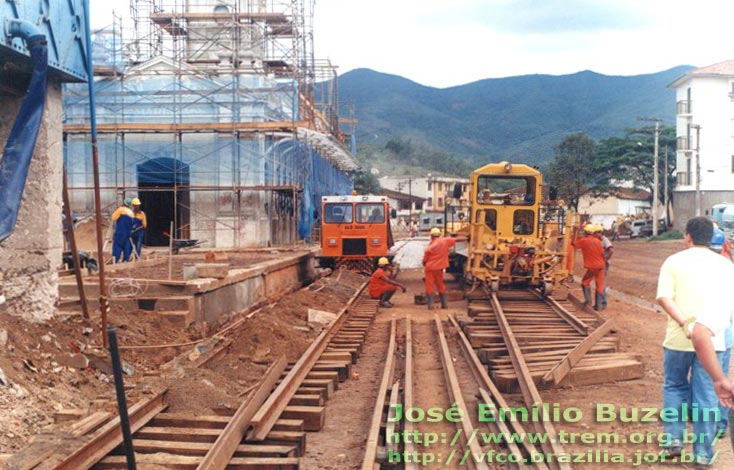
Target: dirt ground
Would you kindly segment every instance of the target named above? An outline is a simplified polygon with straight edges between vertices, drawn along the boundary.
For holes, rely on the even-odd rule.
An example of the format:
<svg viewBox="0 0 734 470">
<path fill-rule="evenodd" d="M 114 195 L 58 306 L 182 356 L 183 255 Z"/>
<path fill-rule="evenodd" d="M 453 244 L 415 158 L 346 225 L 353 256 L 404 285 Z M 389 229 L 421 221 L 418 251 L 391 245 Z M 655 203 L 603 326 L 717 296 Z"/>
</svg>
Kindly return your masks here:
<svg viewBox="0 0 734 470">
<path fill-rule="evenodd" d="M 179 368 L 161 374 L 158 367 L 180 355 L 187 355 L 194 351 L 194 345 L 148 349 L 122 350 L 121 358 L 134 374 L 125 376 L 129 404 L 135 403 L 147 390 L 168 387 L 169 412 L 185 412 L 197 415 L 211 415 L 220 407 L 237 408 L 243 399 L 238 395 L 257 381 L 270 364 L 284 353 L 290 361 L 297 359 L 324 327 L 308 323 L 308 309 L 337 312 L 365 281 L 361 275 L 345 272 L 318 281 L 260 310 L 253 316 L 227 332 L 226 337 L 233 342 L 224 355 L 201 369 Z M 111 371 L 96 361 L 88 367 L 67 367 L 65 359 L 71 355 L 78 361 L 83 354 L 88 358 L 104 357 L 101 351 L 100 319 L 85 321 L 78 315 L 65 315 L 45 324 L 28 324 L 0 312 L 0 366 L 10 386 L 0 385 L 0 454 L 13 453 L 25 446 L 35 435 L 54 424 L 54 414 L 62 410 L 96 411 L 102 409 L 113 411 L 115 405 Z M 186 330 L 174 326 L 150 312 L 142 311 L 125 312 L 117 308 L 110 314 L 110 322 L 116 325 L 120 346 L 187 344 L 201 337 L 196 327 Z"/>
<path fill-rule="evenodd" d="M 641 451 L 650 459 L 658 450 L 657 438 L 662 430 L 660 422 L 599 422 L 592 413 L 598 404 L 620 407 L 660 407 L 662 394 L 662 343 L 666 317 L 645 306 L 654 300 L 657 271 L 667 256 L 683 248 L 683 241 L 655 242 L 617 241 L 609 281 L 611 288 L 626 295 L 610 295 L 606 316 L 617 316 L 621 351 L 639 355 L 645 363 L 645 376 L 638 380 L 540 392 L 545 401 L 563 408 L 577 407 L 583 411 L 581 421 L 556 423 L 558 432 L 617 432 L 620 438 L 644 437 L 645 443 L 633 444 L 565 444 L 566 451 L 581 452 L 598 449 L 617 450 L 632 458 Z M 210 415 L 216 407 L 236 407 L 242 400 L 236 395 L 255 382 L 272 361 L 283 354 L 293 361 L 321 330 L 307 323 L 308 308 L 336 311 L 351 295 L 364 278 L 344 273 L 337 279 L 334 275 L 263 310 L 226 335 L 234 342 L 227 354 L 200 370 L 178 370 L 172 375 L 154 376 L 159 365 L 192 348 L 184 347 L 123 352 L 123 359 L 137 370 L 126 382 L 169 385 L 170 411 Z M 53 423 L 53 414 L 60 409 L 92 410 L 112 404 L 113 391 L 109 374 L 93 369 L 76 369 L 62 365 L 59 358 L 73 353 L 75 347 L 98 348 L 101 343 L 98 319 L 86 323 L 77 316 L 61 317 L 48 324 L 26 324 L 0 313 L 0 367 L 13 385 L 0 387 L 0 454 L 14 452 L 27 443 L 31 436 Z M 322 432 L 310 434 L 302 469 L 359 469 L 387 343 L 389 320 L 409 316 L 413 319 L 416 372 L 416 407 L 449 407 L 433 326 L 434 313 L 413 304 L 413 294 L 422 291 L 421 270 L 404 270 L 399 278 L 408 285 L 408 292 L 395 294 L 393 310 L 383 310 L 377 317 L 366 346 L 355 369 L 360 378 L 345 382 L 328 402 L 326 424 Z M 122 344 L 178 343 L 198 339 L 198 332 L 171 328 L 149 312 L 117 312 L 113 315 Z M 573 468 L 684 468 L 693 468 L 685 464 L 656 464 L 575 464 Z M 717 470 L 734 468 L 734 460 L 728 439 L 717 444 Z M 470 384 L 471 378 L 455 343 L 450 344 L 460 382 Z M 455 428 L 451 423 L 419 424 L 418 431 L 452 432 Z M 464 313 L 466 302 L 456 301 L 450 310 L 437 310 L 443 319 L 448 312 Z M 442 442 L 425 451 L 447 454 L 453 446 Z M 477 406 L 470 390 L 463 392 L 470 410 Z M 459 468 L 438 463 L 429 468 Z M 406 249 L 406 253 L 422 253 L 422 248 Z M 130 391 L 131 403 L 135 400 L 137 386 Z M 626 302 L 626 296 L 637 298 L 639 302 Z M 570 290 L 580 293 L 577 283 Z M 412 262 L 404 256 L 405 267 Z"/>
<path fill-rule="evenodd" d="M 610 278 L 612 289 L 641 301 L 629 303 L 620 295 L 611 294 L 605 315 L 618 317 L 617 329 L 621 338 L 620 351 L 637 354 L 645 363 L 645 376 L 640 379 L 600 385 L 541 391 L 544 401 L 561 409 L 576 407 L 582 411 L 582 419 L 576 423 L 564 422 L 555 423 L 556 432 L 566 432 L 564 450 L 584 455 L 587 462 L 573 464 L 573 468 L 600 469 L 604 468 L 691 469 L 693 464 L 656 462 L 662 428 L 662 422 L 623 422 L 618 419 L 606 423 L 596 419 L 595 410 L 598 405 L 613 407 L 618 413 L 623 408 L 660 408 L 662 404 L 662 344 L 666 318 L 647 306 L 654 300 L 658 270 L 667 256 L 684 248 L 683 241 L 650 242 L 625 240 L 617 243 Z M 381 311 L 370 334 L 368 344 L 357 365 L 361 380 L 348 380 L 328 402 L 326 426 L 321 432 L 309 436 L 309 448 L 302 464 L 304 469 L 359 469 L 368 426 L 387 346 L 389 319 L 410 316 L 413 322 L 416 377 L 416 406 L 424 408 L 449 406 L 432 323 L 434 313 L 413 304 L 413 294 L 422 290 L 422 272 L 408 269 L 400 272 L 400 280 L 408 285 L 408 293 L 398 292 L 393 299 L 396 308 Z M 728 437 L 716 444 L 717 458 L 714 469 L 724 470 L 734 467 L 734 457 Z M 449 342 L 461 383 L 473 383 L 456 343 Z M 452 423 L 421 423 L 417 430 L 452 434 L 456 429 Z M 588 454 L 597 450 L 621 453 L 631 461 L 623 463 L 603 463 L 604 455 Z M 582 443 L 580 433 L 592 433 L 595 440 L 598 433 L 616 433 L 619 444 L 606 444 L 607 434 L 599 434 L 597 444 Z M 424 451 L 446 456 L 452 449 L 451 443 L 440 441 Z M 450 310 L 438 310 L 443 319 L 447 312 L 462 313 L 466 306 L 465 302 L 452 302 Z M 476 400 L 467 386 L 464 397 L 470 410 L 476 408 Z M 424 468 L 459 468 L 458 462 L 430 464 Z M 402 266 L 411 265 L 411 255 L 402 256 Z M 510 403 L 520 404 L 520 396 L 508 395 Z M 580 296 L 580 287 L 574 283 L 569 289 Z M 506 468 L 494 462 L 489 468 Z"/>
</svg>

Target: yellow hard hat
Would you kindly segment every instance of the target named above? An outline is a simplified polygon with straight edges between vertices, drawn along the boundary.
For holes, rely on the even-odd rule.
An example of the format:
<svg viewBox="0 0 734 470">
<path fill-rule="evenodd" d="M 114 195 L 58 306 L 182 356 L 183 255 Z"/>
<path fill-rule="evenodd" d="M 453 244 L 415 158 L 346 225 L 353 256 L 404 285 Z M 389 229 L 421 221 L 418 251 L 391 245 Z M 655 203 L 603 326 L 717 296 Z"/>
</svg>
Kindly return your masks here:
<svg viewBox="0 0 734 470">
<path fill-rule="evenodd" d="M 133 198 L 132 201 L 132 205 L 141 205 L 141 203 L 140 199 L 136 198 Z"/>
<path fill-rule="evenodd" d="M 438 228 L 435 227 L 430 230 L 430 236 L 434 237 L 436 236 L 440 236 L 441 234 L 441 232 L 439 228 Z"/>
<path fill-rule="evenodd" d="M 390 264 L 390 261 L 385 257 L 381 257 L 378 261 L 378 266 L 386 266 Z"/>
<path fill-rule="evenodd" d="M 591 223 L 586 223 L 588 224 L 584 225 L 583 230 L 588 233 L 595 233 L 597 230 L 597 226 Z"/>
</svg>

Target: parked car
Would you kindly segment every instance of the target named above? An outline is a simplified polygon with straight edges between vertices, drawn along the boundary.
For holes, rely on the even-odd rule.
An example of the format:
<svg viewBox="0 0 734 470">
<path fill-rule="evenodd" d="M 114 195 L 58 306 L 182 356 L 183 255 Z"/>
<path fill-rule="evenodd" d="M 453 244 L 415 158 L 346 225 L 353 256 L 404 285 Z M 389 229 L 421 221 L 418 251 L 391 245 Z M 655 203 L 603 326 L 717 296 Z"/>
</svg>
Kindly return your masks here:
<svg viewBox="0 0 734 470">
<path fill-rule="evenodd" d="M 634 238 L 636 236 L 645 237 L 649 237 L 653 236 L 653 221 L 650 219 L 646 219 L 644 220 L 639 220 L 633 221 L 632 226 L 630 238 Z M 665 232 L 667 229 L 664 219 L 659 221 L 658 220 L 657 235 Z M 638 223 L 638 225 L 634 225 Z"/>
</svg>

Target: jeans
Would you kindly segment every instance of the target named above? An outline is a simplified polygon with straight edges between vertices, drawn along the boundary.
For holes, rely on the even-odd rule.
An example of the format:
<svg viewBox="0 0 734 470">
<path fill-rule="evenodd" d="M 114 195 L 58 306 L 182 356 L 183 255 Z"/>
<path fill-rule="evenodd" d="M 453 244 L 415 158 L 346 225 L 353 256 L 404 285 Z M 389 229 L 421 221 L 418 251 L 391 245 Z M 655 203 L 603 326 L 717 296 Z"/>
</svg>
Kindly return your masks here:
<svg viewBox="0 0 734 470">
<path fill-rule="evenodd" d="M 142 251 L 142 247 L 145 233 L 143 228 L 133 232 L 130 238 L 132 242 L 133 246 L 133 250 L 135 254 L 135 257 L 139 259 L 141 255 Z"/>
<path fill-rule="evenodd" d="M 666 447 L 683 447 L 687 418 L 681 409 L 685 404 L 693 423 L 693 432 L 696 438 L 693 447 L 693 451 L 697 459 L 709 462 L 713 456 L 713 438 L 715 437 L 718 411 L 718 399 L 714 391 L 712 380 L 699 361 L 695 352 L 675 351 L 664 348 L 664 365 L 663 405 L 665 409 L 678 410 L 678 419 L 664 419 L 664 430 L 667 438 Z M 723 352 L 717 352 L 717 356 L 721 362 Z"/>
<path fill-rule="evenodd" d="M 719 408 L 721 413 L 721 417 L 716 427 L 717 432 L 720 431 L 725 431 L 728 423 L 729 409 L 719 403 Z M 720 362 L 723 370 L 727 376 L 729 371 L 731 356 L 731 347 L 729 347 L 721 353 L 721 360 Z"/>
<path fill-rule="evenodd" d="M 380 297 L 380 301 L 383 302 L 389 302 L 389 301 L 395 293 L 396 291 L 395 289 L 384 292 Z"/>
</svg>

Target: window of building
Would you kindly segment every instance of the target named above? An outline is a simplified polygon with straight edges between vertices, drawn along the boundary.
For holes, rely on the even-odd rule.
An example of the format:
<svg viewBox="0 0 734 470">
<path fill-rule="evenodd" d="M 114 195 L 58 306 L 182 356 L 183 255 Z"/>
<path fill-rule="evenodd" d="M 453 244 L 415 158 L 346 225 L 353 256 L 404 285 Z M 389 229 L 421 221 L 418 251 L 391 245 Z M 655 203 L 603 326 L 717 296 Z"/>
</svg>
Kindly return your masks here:
<svg viewBox="0 0 734 470">
<path fill-rule="evenodd" d="M 427 190 L 430 191 L 432 190 L 432 182 L 430 181 L 428 181 L 427 186 Z"/>
<path fill-rule="evenodd" d="M 429 207 L 432 207 L 433 203 L 433 201 L 432 197 L 428 197 L 426 201 L 426 205 Z"/>
<path fill-rule="evenodd" d="M 438 206 L 439 208 L 443 207 L 443 199 L 444 198 L 440 197 L 438 199 Z"/>
</svg>

